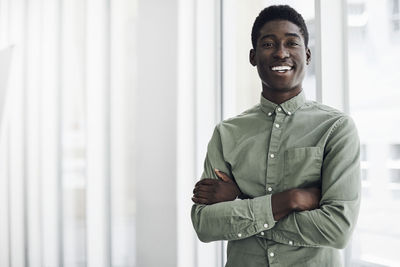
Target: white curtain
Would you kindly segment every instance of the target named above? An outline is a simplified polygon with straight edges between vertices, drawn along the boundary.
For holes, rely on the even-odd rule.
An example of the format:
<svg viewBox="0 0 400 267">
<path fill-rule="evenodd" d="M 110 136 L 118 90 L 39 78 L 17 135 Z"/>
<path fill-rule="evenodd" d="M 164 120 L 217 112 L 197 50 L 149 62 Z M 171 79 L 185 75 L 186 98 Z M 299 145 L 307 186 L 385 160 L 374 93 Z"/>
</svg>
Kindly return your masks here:
<svg viewBox="0 0 400 267">
<path fill-rule="evenodd" d="M 1 125 L 0 148 L 0 266 L 94 266 L 135 266 L 135 207 L 134 178 L 132 174 L 132 143 L 134 132 L 131 122 L 133 114 L 132 104 L 134 96 L 132 92 L 135 86 L 135 51 L 136 0 L 0 0 L 0 49 L 13 44 L 12 60 L 7 93 L 5 114 Z"/>
</svg>

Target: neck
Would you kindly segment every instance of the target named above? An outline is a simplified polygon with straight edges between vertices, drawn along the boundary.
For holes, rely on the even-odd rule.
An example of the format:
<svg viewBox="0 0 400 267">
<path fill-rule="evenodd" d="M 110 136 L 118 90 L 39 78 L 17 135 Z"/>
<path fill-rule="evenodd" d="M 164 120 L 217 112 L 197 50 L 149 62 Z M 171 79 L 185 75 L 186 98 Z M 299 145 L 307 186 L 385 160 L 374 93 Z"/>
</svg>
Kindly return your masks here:
<svg viewBox="0 0 400 267">
<path fill-rule="evenodd" d="M 273 90 L 269 88 L 263 88 L 263 92 L 262 93 L 263 97 L 276 104 L 280 104 L 290 99 L 299 94 L 302 90 L 302 88 L 296 88 L 292 90 L 286 91 L 281 91 Z"/>
</svg>

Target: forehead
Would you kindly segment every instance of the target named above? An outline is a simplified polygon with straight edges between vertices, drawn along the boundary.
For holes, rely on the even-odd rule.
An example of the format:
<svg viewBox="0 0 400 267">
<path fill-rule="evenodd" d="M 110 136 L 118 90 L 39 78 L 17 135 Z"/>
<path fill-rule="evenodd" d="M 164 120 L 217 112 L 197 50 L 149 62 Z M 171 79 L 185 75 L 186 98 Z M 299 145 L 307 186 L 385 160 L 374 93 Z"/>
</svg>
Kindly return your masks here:
<svg viewBox="0 0 400 267">
<path fill-rule="evenodd" d="M 276 37 L 280 37 L 285 36 L 288 34 L 296 34 L 300 36 L 303 40 L 303 36 L 299 27 L 295 24 L 287 20 L 271 20 L 273 21 L 266 22 L 260 30 L 260 34 L 258 39 L 263 38 L 263 36 L 268 35 L 275 35 Z"/>
</svg>

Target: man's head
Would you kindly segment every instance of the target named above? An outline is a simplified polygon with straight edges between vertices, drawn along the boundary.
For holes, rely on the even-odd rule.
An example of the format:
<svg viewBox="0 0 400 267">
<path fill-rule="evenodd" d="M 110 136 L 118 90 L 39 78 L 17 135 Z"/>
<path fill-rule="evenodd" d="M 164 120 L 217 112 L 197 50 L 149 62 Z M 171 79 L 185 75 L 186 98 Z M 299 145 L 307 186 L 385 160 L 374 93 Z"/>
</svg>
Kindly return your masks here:
<svg viewBox="0 0 400 267">
<path fill-rule="evenodd" d="M 277 102 L 285 101 L 290 98 L 298 94 L 302 89 L 302 82 L 305 76 L 306 64 L 308 64 L 311 57 L 311 53 L 307 46 L 308 42 L 308 32 L 302 16 L 289 6 L 272 6 L 263 10 L 256 19 L 253 26 L 252 35 L 253 49 L 250 50 L 250 62 L 253 66 L 257 66 L 258 72 L 263 85 L 263 96 L 271 98 Z"/>
<path fill-rule="evenodd" d="M 260 35 L 260 29 L 268 22 L 274 20 L 285 20 L 289 21 L 298 26 L 302 35 L 304 39 L 305 46 L 308 47 L 309 34 L 307 27 L 303 18 L 296 10 L 287 5 L 273 5 L 275 6 L 270 6 L 262 10 L 259 14 L 254 22 L 252 29 L 251 36 L 252 43 L 253 49 L 257 49 L 256 48 L 257 41 Z"/>
</svg>

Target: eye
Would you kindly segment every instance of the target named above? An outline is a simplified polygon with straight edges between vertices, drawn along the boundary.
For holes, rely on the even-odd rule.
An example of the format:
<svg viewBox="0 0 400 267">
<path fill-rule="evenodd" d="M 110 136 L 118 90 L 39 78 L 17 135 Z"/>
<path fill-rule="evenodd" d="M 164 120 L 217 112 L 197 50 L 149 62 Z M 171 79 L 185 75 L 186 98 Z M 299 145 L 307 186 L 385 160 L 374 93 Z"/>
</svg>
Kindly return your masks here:
<svg viewBox="0 0 400 267">
<path fill-rule="evenodd" d="M 290 41 L 289 40 L 288 45 L 292 47 L 296 47 L 300 45 L 298 43 L 293 41 Z"/>
<path fill-rule="evenodd" d="M 266 42 L 262 44 L 262 47 L 266 48 L 270 48 L 274 46 L 275 45 L 271 42 Z"/>
</svg>

